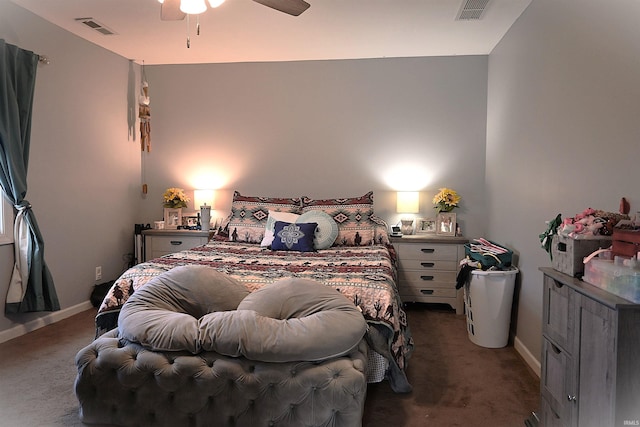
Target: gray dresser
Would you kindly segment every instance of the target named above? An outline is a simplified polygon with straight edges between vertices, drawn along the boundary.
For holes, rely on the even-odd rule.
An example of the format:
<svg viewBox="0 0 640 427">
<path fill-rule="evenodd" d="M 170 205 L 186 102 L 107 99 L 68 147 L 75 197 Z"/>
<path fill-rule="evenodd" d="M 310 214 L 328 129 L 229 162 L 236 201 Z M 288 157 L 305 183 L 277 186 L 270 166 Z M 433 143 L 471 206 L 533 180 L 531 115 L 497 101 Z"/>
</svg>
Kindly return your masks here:
<svg viewBox="0 0 640 427">
<path fill-rule="evenodd" d="M 618 427 L 640 425 L 640 304 L 635 304 L 582 281 L 549 268 L 540 268 L 544 275 L 543 323 L 542 327 L 543 337 L 541 368 L 541 423 L 547 427 Z"/>
</svg>

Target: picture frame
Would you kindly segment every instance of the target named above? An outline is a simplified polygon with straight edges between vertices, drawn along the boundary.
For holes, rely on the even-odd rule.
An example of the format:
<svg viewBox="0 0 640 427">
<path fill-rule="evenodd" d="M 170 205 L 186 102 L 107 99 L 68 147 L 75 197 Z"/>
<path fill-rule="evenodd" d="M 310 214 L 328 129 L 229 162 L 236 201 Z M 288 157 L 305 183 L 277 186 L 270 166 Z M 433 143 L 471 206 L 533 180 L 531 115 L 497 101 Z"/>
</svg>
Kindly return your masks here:
<svg viewBox="0 0 640 427">
<path fill-rule="evenodd" d="M 182 226 L 189 229 L 194 229 L 199 225 L 198 216 L 196 215 L 194 216 L 183 216 L 182 219 Z"/>
<path fill-rule="evenodd" d="M 437 229 L 436 218 L 417 218 L 416 221 L 415 234 L 435 234 Z"/>
<path fill-rule="evenodd" d="M 175 230 L 180 226 L 182 225 L 182 208 L 164 208 L 164 215 L 165 229 L 171 229 Z"/>
<path fill-rule="evenodd" d="M 451 212 L 442 212 L 437 214 L 436 221 L 436 234 L 444 236 L 455 236 L 456 230 L 456 214 Z"/>
</svg>

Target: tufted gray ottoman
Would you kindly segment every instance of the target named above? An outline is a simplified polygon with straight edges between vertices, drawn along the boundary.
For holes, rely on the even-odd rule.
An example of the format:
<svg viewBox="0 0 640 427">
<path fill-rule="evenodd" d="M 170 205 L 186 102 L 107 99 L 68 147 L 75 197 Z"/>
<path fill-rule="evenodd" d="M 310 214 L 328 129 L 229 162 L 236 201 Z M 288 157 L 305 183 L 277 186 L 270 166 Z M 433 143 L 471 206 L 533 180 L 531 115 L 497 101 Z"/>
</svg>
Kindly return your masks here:
<svg viewBox="0 0 640 427">
<path fill-rule="evenodd" d="M 78 353 L 76 360 L 78 371 L 75 388 L 80 404 L 82 422 L 136 427 L 149 426 L 212 426 L 282 427 L 323 426 L 349 427 L 361 426 L 367 384 L 365 376 L 368 347 L 363 340 L 354 351 L 347 355 L 319 362 L 289 362 L 283 363 L 255 362 L 247 359 L 223 356 L 213 352 L 204 352 L 194 355 L 187 352 L 156 352 L 147 350 L 138 344 L 130 343 L 123 346 L 116 336 L 118 331 L 112 330 Z"/>
<path fill-rule="evenodd" d="M 213 426 L 246 427 L 361 426 L 367 384 L 366 374 L 368 347 L 363 337 L 366 330 L 366 323 L 353 304 L 335 290 L 308 280 L 287 279 L 262 288 L 251 294 L 229 278 L 206 267 L 177 267 L 154 279 L 131 296 L 123 308 L 119 329 L 110 331 L 80 351 L 75 358 L 78 371 L 75 386 L 82 422 L 123 426 Z"/>
</svg>

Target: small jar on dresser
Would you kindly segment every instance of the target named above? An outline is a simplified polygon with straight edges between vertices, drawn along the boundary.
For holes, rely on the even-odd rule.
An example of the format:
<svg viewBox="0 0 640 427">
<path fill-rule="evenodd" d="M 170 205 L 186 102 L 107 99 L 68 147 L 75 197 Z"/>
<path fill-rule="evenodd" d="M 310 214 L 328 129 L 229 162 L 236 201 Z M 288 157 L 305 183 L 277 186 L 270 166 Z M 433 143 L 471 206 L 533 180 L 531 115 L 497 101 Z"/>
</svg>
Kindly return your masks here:
<svg viewBox="0 0 640 427">
<path fill-rule="evenodd" d="M 401 299 L 406 302 L 445 303 L 455 309 L 457 314 L 464 314 L 464 304 L 461 290 L 456 290 L 456 282 L 459 266 L 459 261 L 465 257 L 464 243 L 468 243 L 468 239 L 461 237 L 454 237 L 424 234 L 390 238 L 398 256 L 398 286 Z"/>
<path fill-rule="evenodd" d="M 164 229 L 160 230 L 152 229 L 142 230 L 144 242 L 144 260 L 148 261 L 155 258 L 172 253 L 193 248 L 208 243 L 210 236 L 210 231 L 192 230 L 170 230 Z"/>
</svg>

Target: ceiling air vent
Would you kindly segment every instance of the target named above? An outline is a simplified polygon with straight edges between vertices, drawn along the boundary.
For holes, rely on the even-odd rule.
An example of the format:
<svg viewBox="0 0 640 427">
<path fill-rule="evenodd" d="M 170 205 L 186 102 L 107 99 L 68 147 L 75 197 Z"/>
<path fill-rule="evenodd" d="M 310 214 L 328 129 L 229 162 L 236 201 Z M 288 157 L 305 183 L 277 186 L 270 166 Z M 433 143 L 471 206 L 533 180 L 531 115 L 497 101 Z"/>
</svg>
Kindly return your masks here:
<svg viewBox="0 0 640 427">
<path fill-rule="evenodd" d="M 490 0 L 463 0 L 461 7 L 456 17 L 456 20 L 480 20 Z"/>
<path fill-rule="evenodd" d="M 81 23 L 94 30 L 104 35 L 113 35 L 116 33 L 111 30 L 91 17 L 84 18 L 75 18 L 76 21 Z"/>
</svg>

